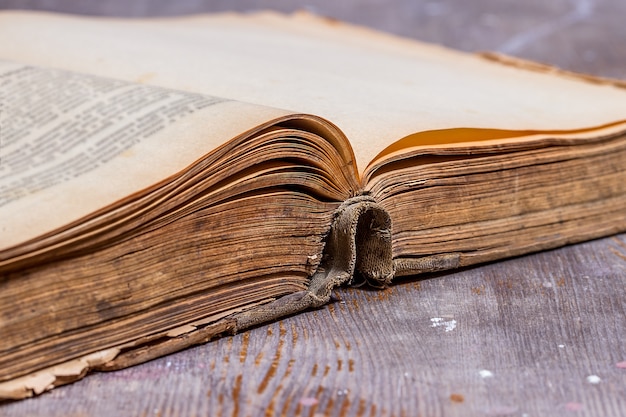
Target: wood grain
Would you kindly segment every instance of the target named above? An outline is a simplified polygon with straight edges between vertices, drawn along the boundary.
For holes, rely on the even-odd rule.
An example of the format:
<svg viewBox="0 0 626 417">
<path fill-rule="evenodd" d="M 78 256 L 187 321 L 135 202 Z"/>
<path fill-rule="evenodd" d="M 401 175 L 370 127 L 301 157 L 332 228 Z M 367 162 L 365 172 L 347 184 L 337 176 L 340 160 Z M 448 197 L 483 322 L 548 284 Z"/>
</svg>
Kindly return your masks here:
<svg viewBox="0 0 626 417">
<path fill-rule="evenodd" d="M 626 416 L 626 369 L 617 365 L 626 361 L 626 234 L 621 235 L 450 273 L 407 279 L 382 292 L 346 288 L 336 292 L 341 299 L 328 306 L 118 372 L 95 374 L 78 383 L 54 390 L 37 398 L 0 405 L 1 416 L 98 416 L 121 415 L 154 416 L 547 416 Z M 620 0 L 498 1 L 429 0 L 270 2 L 136 1 L 75 2 L 60 0 L 18 1 L 0 0 L 0 7 L 25 7 L 93 14 L 136 15 L 164 15 L 236 8 L 242 10 L 270 7 L 289 10 L 306 6 L 320 13 L 467 50 L 494 49 L 580 71 L 626 79 L 626 4 Z"/>
<path fill-rule="evenodd" d="M 236 416 L 404 416 L 539 415 L 620 416 L 626 412 L 626 371 L 616 365 L 625 360 L 626 309 L 623 302 L 626 285 L 626 234 L 614 237 L 419 280 L 409 279 L 381 292 L 345 288 L 336 293 L 341 299 L 328 306 L 122 371 L 94 374 L 79 383 L 57 389 L 38 398 L 4 405 L 2 416 L 35 415 L 44 410 L 49 416 L 116 415 L 200 416 L 209 415 Z M 594 374 L 601 379 L 596 385 L 587 380 Z"/>
</svg>

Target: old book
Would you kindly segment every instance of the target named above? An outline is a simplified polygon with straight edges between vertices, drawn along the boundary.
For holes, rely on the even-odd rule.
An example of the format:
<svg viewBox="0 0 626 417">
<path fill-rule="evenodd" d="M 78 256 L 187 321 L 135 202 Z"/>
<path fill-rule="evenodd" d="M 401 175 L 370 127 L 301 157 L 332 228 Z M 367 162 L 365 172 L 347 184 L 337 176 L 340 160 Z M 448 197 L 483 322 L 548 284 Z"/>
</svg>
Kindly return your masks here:
<svg viewBox="0 0 626 417">
<path fill-rule="evenodd" d="M 114 370 L 329 302 L 332 287 L 343 284 L 387 286 L 394 277 L 457 268 L 626 231 L 626 90 L 623 82 L 584 76 L 493 54 L 469 55 L 304 14 L 221 15 L 135 21 L 87 18 L 19 12 L 0 13 L 0 339 L 0 398 L 24 398 L 81 378 L 90 370 Z"/>
</svg>

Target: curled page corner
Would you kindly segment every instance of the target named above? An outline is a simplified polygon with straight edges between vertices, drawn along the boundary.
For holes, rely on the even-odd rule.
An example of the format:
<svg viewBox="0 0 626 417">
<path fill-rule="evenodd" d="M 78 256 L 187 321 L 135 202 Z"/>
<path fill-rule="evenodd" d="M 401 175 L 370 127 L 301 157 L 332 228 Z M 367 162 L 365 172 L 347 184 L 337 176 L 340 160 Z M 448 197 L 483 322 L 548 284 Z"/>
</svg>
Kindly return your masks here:
<svg viewBox="0 0 626 417">
<path fill-rule="evenodd" d="M 34 396 L 50 390 L 58 386 L 73 382 L 84 377 L 88 371 L 112 360 L 119 354 L 120 349 L 116 347 L 95 352 L 67 362 L 43 369 L 33 373 L 7 381 L 0 383 L 0 399 L 15 400 L 22 399 Z"/>
</svg>

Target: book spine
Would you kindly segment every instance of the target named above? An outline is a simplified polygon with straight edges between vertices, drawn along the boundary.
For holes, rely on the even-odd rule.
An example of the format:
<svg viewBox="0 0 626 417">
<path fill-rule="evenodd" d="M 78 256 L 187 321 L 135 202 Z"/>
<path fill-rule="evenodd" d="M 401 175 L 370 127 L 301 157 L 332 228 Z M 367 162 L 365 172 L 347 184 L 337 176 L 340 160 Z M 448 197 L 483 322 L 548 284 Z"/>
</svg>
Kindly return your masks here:
<svg viewBox="0 0 626 417">
<path fill-rule="evenodd" d="M 333 223 L 327 236 L 320 266 L 312 276 L 307 290 L 287 295 L 274 301 L 237 314 L 235 332 L 248 328 L 308 309 L 322 306 L 330 301 L 332 289 L 343 284 L 359 285 L 365 283 L 375 287 L 383 287 L 389 284 L 395 275 L 395 269 L 392 257 L 391 234 L 391 220 L 387 212 L 371 196 L 363 195 L 348 199 L 340 205 L 335 214 Z"/>
</svg>

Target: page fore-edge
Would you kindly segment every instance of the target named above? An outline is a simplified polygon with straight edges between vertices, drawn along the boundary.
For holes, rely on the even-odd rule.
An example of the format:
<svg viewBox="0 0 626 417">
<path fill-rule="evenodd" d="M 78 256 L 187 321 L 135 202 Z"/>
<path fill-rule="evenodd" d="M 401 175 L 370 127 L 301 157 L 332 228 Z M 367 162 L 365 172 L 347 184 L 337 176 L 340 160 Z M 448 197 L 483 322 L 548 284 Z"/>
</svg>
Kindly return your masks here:
<svg viewBox="0 0 626 417">
<path fill-rule="evenodd" d="M 180 333 L 169 331 L 103 350 L 8 381 L 0 383 L 0 399 L 20 399 L 30 397 L 82 378 L 91 371 L 117 370 L 151 360 L 197 344 L 205 343 L 218 336 L 234 333 L 312 308 L 317 308 L 329 302 L 333 288 L 351 281 L 355 276 L 376 286 L 385 286 L 391 282 L 396 271 L 392 257 L 391 240 L 391 219 L 385 210 L 370 196 L 362 195 L 348 199 L 337 208 L 332 225 L 327 236 L 320 265 L 310 279 L 309 288 L 251 308 L 233 313 L 214 322 L 181 326 Z"/>
</svg>

